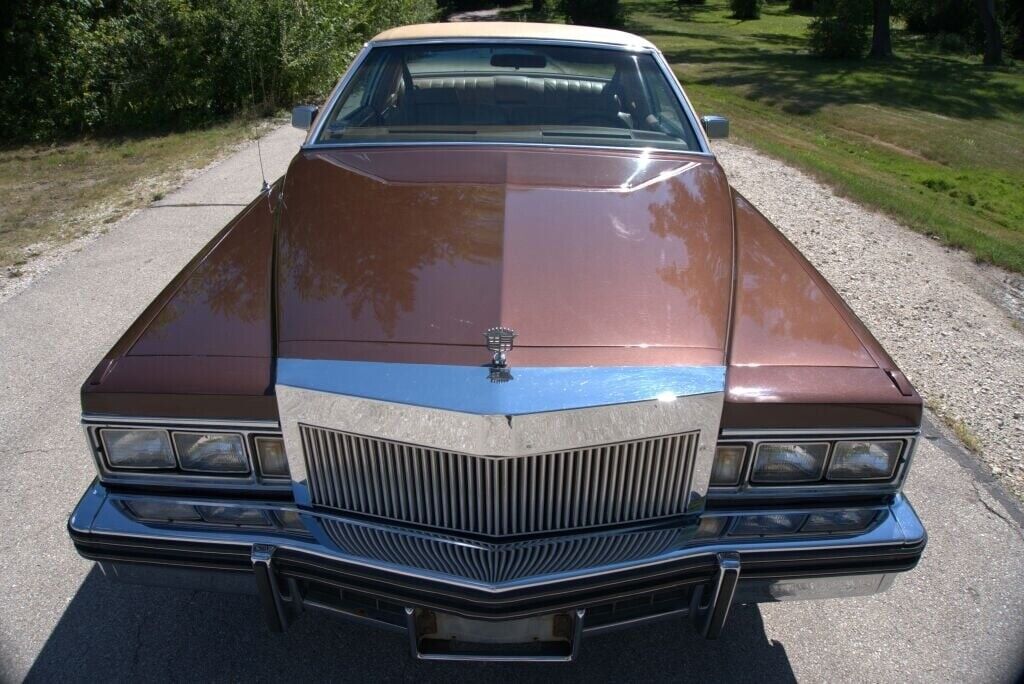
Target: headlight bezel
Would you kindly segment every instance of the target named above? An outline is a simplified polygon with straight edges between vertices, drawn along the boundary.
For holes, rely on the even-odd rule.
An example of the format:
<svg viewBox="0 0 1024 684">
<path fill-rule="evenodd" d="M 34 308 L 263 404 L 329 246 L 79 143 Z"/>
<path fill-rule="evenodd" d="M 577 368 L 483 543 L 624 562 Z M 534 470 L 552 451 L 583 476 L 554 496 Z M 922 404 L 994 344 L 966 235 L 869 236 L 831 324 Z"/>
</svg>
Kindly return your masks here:
<svg viewBox="0 0 1024 684">
<path fill-rule="evenodd" d="M 263 477 L 257 466 L 256 449 L 256 438 L 282 438 L 281 428 L 276 421 L 231 421 L 196 419 L 167 419 L 127 418 L 83 415 L 82 422 L 88 443 L 101 482 L 115 484 L 229 491 L 247 490 L 268 493 L 291 491 L 291 479 L 282 477 Z M 186 469 L 178 456 L 174 433 L 191 433 L 236 435 L 241 439 L 247 470 L 243 472 L 223 472 Z M 155 469 L 151 468 L 120 467 L 109 462 L 103 435 L 104 430 L 148 430 L 164 430 L 170 443 L 175 462 L 173 467 Z"/>
<path fill-rule="evenodd" d="M 920 434 L 919 428 L 812 430 L 723 430 L 715 447 L 743 447 L 745 455 L 738 484 L 729 486 L 710 484 L 708 494 L 711 500 L 748 501 L 756 499 L 804 499 L 847 496 L 854 497 L 883 495 L 898 492 L 902 487 L 910 467 Z M 772 483 L 752 481 L 753 467 L 759 445 L 767 443 L 816 443 L 827 442 L 829 446 L 819 478 L 813 481 Z M 861 479 L 830 479 L 829 475 L 838 442 L 901 442 L 901 448 L 891 475 L 885 478 Z"/>
</svg>

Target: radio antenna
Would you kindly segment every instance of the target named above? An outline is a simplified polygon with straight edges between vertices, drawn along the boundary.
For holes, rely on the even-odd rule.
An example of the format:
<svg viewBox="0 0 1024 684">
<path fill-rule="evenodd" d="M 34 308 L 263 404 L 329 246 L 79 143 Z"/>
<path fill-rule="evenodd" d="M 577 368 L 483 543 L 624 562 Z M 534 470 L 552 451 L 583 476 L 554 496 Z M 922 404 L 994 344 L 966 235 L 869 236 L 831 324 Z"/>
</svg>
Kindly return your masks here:
<svg viewBox="0 0 1024 684">
<path fill-rule="evenodd" d="M 262 180 L 261 193 L 269 193 L 270 187 L 267 181 L 263 164 L 259 134 L 255 140 L 257 149 L 258 159 Z M 251 53 L 249 56 L 249 72 L 251 96 L 251 103 L 254 113 L 256 109 L 255 96 L 255 86 L 253 78 L 252 57 Z"/>
<path fill-rule="evenodd" d="M 261 192 L 265 193 L 269 191 L 270 187 L 267 181 L 263 165 L 260 143 L 260 140 L 257 136 L 256 143 L 259 163 L 261 172 L 262 182 Z"/>
</svg>

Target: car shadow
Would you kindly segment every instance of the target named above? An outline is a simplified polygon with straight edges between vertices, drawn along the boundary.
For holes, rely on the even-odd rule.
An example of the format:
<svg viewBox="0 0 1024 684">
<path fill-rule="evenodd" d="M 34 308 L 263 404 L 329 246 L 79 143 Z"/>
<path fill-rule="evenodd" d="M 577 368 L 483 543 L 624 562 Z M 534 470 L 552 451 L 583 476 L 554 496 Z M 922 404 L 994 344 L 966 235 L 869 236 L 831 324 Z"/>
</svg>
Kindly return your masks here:
<svg viewBox="0 0 1024 684">
<path fill-rule="evenodd" d="M 217 680 L 375 680 L 414 679 L 418 682 L 487 677 L 511 682 L 549 680 L 553 675 L 564 681 L 706 680 L 753 681 L 795 681 L 784 646 L 767 638 L 759 609 L 750 605 L 734 607 L 721 640 L 709 641 L 699 638 L 686 619 L 673 620 L 585 639 L 579 661 L 567 664 L 418 662 L 410 656 L 405 636 L 367 626 L 355 625 L 326 613 L 306 612 L 284 635 L 267 632 L 255 597 L 128 585 L 111 582 L 94 566 L 68 606 L 30 670 L 26 681 L 109 680 L 147 679 L 204 681 Z"/>
</svg>

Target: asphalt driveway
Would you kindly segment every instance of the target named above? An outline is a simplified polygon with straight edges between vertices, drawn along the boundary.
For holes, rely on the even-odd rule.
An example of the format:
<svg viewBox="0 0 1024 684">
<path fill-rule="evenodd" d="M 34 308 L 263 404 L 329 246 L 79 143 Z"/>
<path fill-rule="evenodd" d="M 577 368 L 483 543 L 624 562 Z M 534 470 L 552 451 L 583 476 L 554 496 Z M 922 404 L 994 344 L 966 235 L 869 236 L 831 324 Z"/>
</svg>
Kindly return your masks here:
<svg viewBox="0 0 1024 684">
<path fill-rule="evenodd" d="M 554 666 L 428 664 L 411 661 L 403 637 L 353 626 L 327 615 L 307 614 L 283 636 L 266 632 L 256 603 L 251 598 L 116 585 L 75 554 L 63 525 L 94 473 L 78 423 L 78 386 L 107 348 L 191 255 L 260 189 L 254 148 L 235 154 L 153 207 L 122 223 L 0 307 L 0 463 L 4 475 L 0 480 L 0 680 L 128 680 L 413 679 L 425 681 L 484 677 L 511 681 L 558 678 L 566 680 L 935 680 L 1008 681 L 1016 679 L 1024 663 L 1024 516 L 998 485 L 986 480 L 972 458 L 928 427 L 906 489 L 930 532 L 929 546 L 919 568 L 880 596 L 840 601 L 778 604 L 735 609 L 721 641 L 700 641 L 686 622 L 670 622 L 586 640 L 580 663 Z M 302 136 L 287 127 L 264 138 L 263 155 L 269 177 L 281 174 Z"/>
</svg>

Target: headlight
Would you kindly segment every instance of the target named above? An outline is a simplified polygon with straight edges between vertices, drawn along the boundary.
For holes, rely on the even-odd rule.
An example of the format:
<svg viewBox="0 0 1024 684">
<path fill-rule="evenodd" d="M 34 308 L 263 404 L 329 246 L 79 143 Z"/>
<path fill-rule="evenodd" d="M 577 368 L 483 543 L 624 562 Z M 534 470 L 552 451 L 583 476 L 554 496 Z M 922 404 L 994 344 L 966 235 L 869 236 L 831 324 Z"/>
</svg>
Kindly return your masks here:
<svg viewBox="0 0 1024 684">
<path fill-rule="evenodd" d="M 757 448 L 750 481 L 757 483 L 784 483 L 813 482 L 821 479 L 829 447 L 828 443 L 761 443 Z"/>
<path fill-rule="evenodd" d="M 740 477 L 746 449 L 744 446 L 717 446 L 711 475 L 710 484 L 714 486 L 733 486 L 738 484 Z"/>
<path fill-rule="evenodd" d="M 290 473 L 286 456 L 283 439 L 268 437 L 256 437 L 255 443 L 260 472 L 264 477 L 283 478 L 290 478 Z"/>
<path fill-rule="evenodd" d="M 859 480 L 888 479 L 892 477 L 902 450 L 902 441 L 883 441 L 879 442 L 857 441 L 843 441 L 836 444 L 828 473 L 828 480 Z"/>
<path fill-rule="evenodd" d="M 242 438 L 234 434 L 217 434 L 182 432 L 174 432 L 173 438 L 182 470 L 218 473 L 249 473 L 249 467 Z"/>
<path fill-rule="evenodd" d="M 130 469 L 157 469 L 174 468 L 176 464 L 173 450 L 167 431 L 156 429 L 103 429 L 100 434 L 108 462 L 111 468 Z"/>
</svg>

